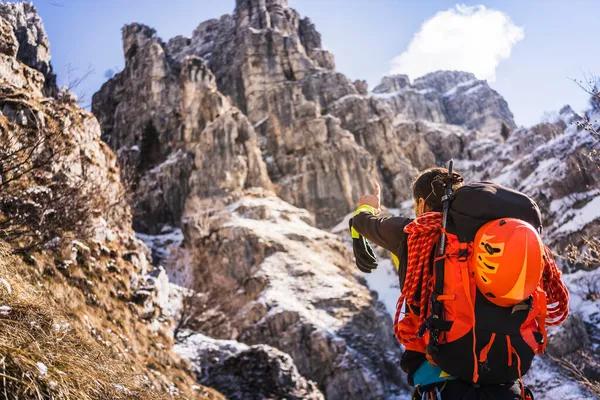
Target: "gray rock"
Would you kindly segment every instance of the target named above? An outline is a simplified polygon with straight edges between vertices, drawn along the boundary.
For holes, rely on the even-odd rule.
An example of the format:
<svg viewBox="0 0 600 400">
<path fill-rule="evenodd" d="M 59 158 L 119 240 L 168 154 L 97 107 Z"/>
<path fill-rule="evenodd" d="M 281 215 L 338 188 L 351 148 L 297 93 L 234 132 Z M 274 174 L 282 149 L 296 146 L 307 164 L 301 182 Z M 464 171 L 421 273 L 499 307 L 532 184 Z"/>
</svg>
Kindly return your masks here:
<svg viewBox="0 0 600 400">
<path fill-rule="evenodd" d="M 575 314 L 571 314 L 563 324 L 550 330 L 549 333 L 547 350 L 550 355 L 557 358 L 561 358 L 569 355 L 581 349 L 584 349 L 590 345 L 590 340 L 587 333 L 585 323 L 579 315 Z"/>
<path fill-rule="evenodd" d="M 230 399 L 305 399 L 320 400 L 325 398 L 314 382 L 308 380 L 299 373 L 291 357 L 275 348 L 265 345 L 248 346 L 232 340 L 215 340 L 200 334 L 193 334 L 174 346 L 175 350 L 183 356 L 189 359 L 201 383 L 215 388 Z"/>
<path fill-rule="evenodd" d="M 337 102 L 349 96 L 365 96 L 368 89 L 365 82 L 352 82 L 342 74 L 333 72 L 333 57 L 322 49 L 321 37 L 309 19 L 303 19 L 283 1 L 266 2 L 253 0 L 238 2 L 234 14 L 200 24 L 189 41 L 179 37 L 170 41 L 166 48 L 171 58 L 176 59 L 192 54 L 205 58 L 216 79 L 218 89 L 232 100 L 255 126 L 260 138 L 263 158 L 267 161 L 268 173 L 283 198 L 320 214 L 317 223 L 321 226 L 330 226 L 354 207 L 356 193 L 370 190 L 373 179 L 384 180 L 392 189 L 385 197 L 391 202 L 404 197 L 399 192 L 407 188 L 408 174 L 413 172 L 393 134 L 391 110 L 383 111 L 385 104 L 377 100 L 370 101 L 360 115 L 365 132 L 359 131 L 350 123 L 342 125 L 342 129 L 326 115 L 331 113 L 343 120 L 339 112 L 334 112 Z M 370 135 L 378 136 L 371 139 L 378 146 L 371 156 L 349 138 L 364 138 Z M 384 126 L 378 128 L 376 120 L 382 112 L 388 112 Z M 348 116 L 355 110 L 350 107 L 343 110 Z M 340 189 L 326 190 L 333 187 Z"/>
<path fill-rule="evenodd" d="M 383 77 L 381 83 L 373 89 L 373 93 L 391 93 L 398 92 L 410 86 L 410 80 L 408 76 L 403 74 L 394 75 L 388 76 Z"/>
<path fill-rule="evenodd" d="M 0 17 L 12 26 L 13 33 L 18 41 L 17 60 L 38 71 L 45 77 L 44 94 L 48 96 L 54 96 L 57 90 L 56 81 L 56 76 L 53 72 L 50 60 L 51 59 L 49 42 L 41 19 L 38 14 L 36 8 L 31 3 L 23 2 L 15 3 L 0 3 Z M 13 56 L 14 46 L 12 50 L 2 51 L 5 54 Z M 4 26 L 1 30 L 5 31 Z"/>
<path fill-rule="evenodd" d="M 412 85 L 406 75 L 396 75 L 384 77 L 381 83 L 373 91 L 375 96 L 388 102 L 396 113 L 413 120 L 420 119 L 435 122 L 459 125 L 469 130 L 478 130 L 494 140 L 500 140 L 500 128 L 502 122 L 506 122 L 510 128 L 515 128 L 514 118 L 505 100 L 497 92 L 490 88 L 486 81 L 478 80 L 471 73 L 456 71 L 437 71 L 416 79 Z"/>
<path fill-rule="evenodd" d="M 0 34 L 1 32 L 0 41 L 0 53 L 1 53 L 10 57 L 15 57 L 17 54 L 19 46 L 19 43 L 14 33 L 13 27 L 8 23 L 6 19 L 2 18 L 0 20 Z"/>
<path fill-rule="evenodd" d="M 364 80 L 355 80 L 353 83 L 355 87 L 359 94 L 363 95 L 367 95 L 368 93 L 368 83 Z"/>
<path fill-rule="evenodd" d="M 260 152 L 255 131 L 245 116 L 217 91 L 215 77 L 201 57 L 186 55 L 178 61 L 166 53 L 167 46 L 155 34 L 154 29 L 133 23 L 123 29 L 123 37 L 126 65 L 124 70 L 108 82 L 93 97 L 93 110 L 103 127 L 103 138 L 131 164 L 125 167 L 137 171 L 139 181 L 139 200 L 134 222 L 136 228 L 146 232 L 158 232 L 163 224 L 178 225 L 186 197 L 190 194 L 205 197 L 234 193 L 250 186 L 270 187 L 270 182 Z M 178 48 L 172 40 L 170 48 Z"/>
<path fill-rule="evenodd" d="M 223 361 L 209 368 L 207 372 L 208 378 L 202 382 L 218 390 L 230 399 L 235 400 L 275 398 L 317 400 L 324 399 L 323 395 L 312 381 L 308 381 L 299 373 L 290 356 L 272 347 L 263 345 L 251 346 L 248 350 L 227 358 Z"/>
<path fill-rule="evenodd" d="M 254 191 L 211 217 L 212 232 L 209 237 L 200 235 L 191 223 L 186 226 L 186 264 L 191 265 L 213 265 L 221 268 L 203 268 L 198 276 L 201 291 L 207 291 L 218 309 L 209 313 L 214 316 L 203 332 L 214 337 L 237 340 L 249 345 L 268 344 L 290 355 L 301 374 L 316 382 L 327 398 L 383 399 L 400 392 L 406 385 L 399 366 L 400 349 L 392 333 L 392 322 L 384 309 L 346 267 L 350 261 L 342 242 L 333 236 L 311 227 L 304 222 L 306 211 L 295 208 L 270 194 Z M 314 262 L 313 254 L 319 254 L 319 262 Z M 256 216 L 262 213 L 264 219 L 257 221 Z"/>
<path fill-rule="evenodd" d="M 435 72 L 429 73 L 419 78 L 415 79 L 413 86 L 417 89 L 432 89 L 439 93 L 444 93 L 461 84 L 475 80 L 477 79 L 474 74 L 468 72 L 456 71 L 437 71 Z"/>
</svg>

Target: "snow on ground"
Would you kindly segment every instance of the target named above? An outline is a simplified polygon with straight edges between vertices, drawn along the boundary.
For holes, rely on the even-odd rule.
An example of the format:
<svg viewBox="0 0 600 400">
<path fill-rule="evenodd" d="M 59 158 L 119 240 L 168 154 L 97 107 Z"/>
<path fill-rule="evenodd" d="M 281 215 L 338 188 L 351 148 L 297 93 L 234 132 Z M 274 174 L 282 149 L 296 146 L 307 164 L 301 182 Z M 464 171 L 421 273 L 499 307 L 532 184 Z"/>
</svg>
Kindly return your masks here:
<svg viewBox="0 0 600 400">
<path fill-rule="evenodd" d="M 165 265 L 169 257 L 171 251 L 180 247 L 184 239 L 181 229 L 172 227 L 166 224 L 162 229 L 160 234 L 156 235 L 143 234 L 136 232 L 136 237 L 144 242 L 152 251 L 152 261 L 154 265 Z"/>
<path fill-rule="evenodd" d="M 379 259 L 377 269 L 369 274 L 365 274 L 364 277 L 370 290 L 377 292 L 378 296 L 378 300 L 384 304 L 387 312 L 391 315 L 392 319 L 395 317 L 397 301 L 400 295 L 400 290 L 398 276 L 393 262 L 389 259 Z"/>
<path fill-rule="evenodd" d="M 287 251 L 279 251 L 267 257 L 258 268 L 257 275 L 267 276 L 269 284 L 262 294 L 259 300 L 269 307 L 269 315 L 275 314 L 283 310 L 296 312 L 314 325 L 326 331 L 332 331 L 342 326 L 344 321 L 331 314 L 327 307 L 319 307 L 319 304 L 334 304 L 352 294 L 353 283 L 340 273 L 340 267 L 334 264 L 326 244 L 319 248 L 320 242 L 335 240 L 336 236 L 307 224 L 311 216 L 306 210 L 297 208 L 275 197 L 259 198 L 245 197 L 228 207 L 233 216 L 223 227 L 241 227 L 251 230 L 253 234 L 268 242 L 275 242 L 283 246 Z M 264 219 L 254 219 L 256 211 Z"/>
<path fill-rule="evenodd" d="M 476 80 L 471 80 L 464 82 L 460 83 L 449 90 L 442 94 L 442 97 L 450 97 L 456 94 L 456 93 L 459 89 L 473 85 L 474 83 L 479 82 Z"/>
<path fill-rule="evenodd" d="M 369 97 L 365 95 L 355 94 L 349 94 L 340 98 L 331 104 L 330 107 L 334 107 L 348 100 L 353 99 L 363 99 Z"/>
<path fill-rule="evenodd" d="M 307 210 L 298 208 L 275 197 L 262 198 L 244 197 L 235 203 L 228 206 L 228 210 L 233 213 L 233 217 L 229 223 L 225 223 L 223 227 L 233 226 L 244 227 L 256 232 L 275 241 L 285 241 L 290 242 L 290 235 L 298 235 L 306 237 L 308 239 L 318 240 L 323 238 L 332 237 L 330 234 L 307 223 L 311 219 L 310 214 Z M 244 214 L 246 209 L 263 210 L 263 215 L 254 216 Z M 261 218 L 266 216 L 266 220 Z M 292 242 L 298 242 L 293 239 Z"/>
<path fill-rule="evenodd" d="M 283 310 L 295 312 L 316 326 L 325 331 L 331 331 L 341 328 L 345 322 L 330 314 L 326 307 L 322 308 L 315 307 L 313 304 L 333 302 L 333 304 L 349 296 L 351 292 L 347 279 L 338 274 L 337 267 L 314 253 L 309 253 L 304 257 L 299 257 L 292 253 L 277 252 L 264 260 L 260 267 L 261 272 L 269 278 L 270 283 L 259 299 L 270 308 L 269 315 L 277 314 Z M 313 266 L 319 266 L 317 275 Z"/>
<path fill-rule="evenodd" d="M 255 129 L 262 125 L 265 121 L 266 122 L 269 118 L 268 114 L 267 116 L 258 121 L 254 124 L 253 123 L 253 128 Z"/>
<path fill-rule="evenodd" d="M 600 268 L 590 271 L 580 270 L 574 273 L 563 275 L 563 279 L 569 288 L 570 296 L 570 308 L 571 312 L 577 312 L 585 323 L 596 328 L 591 336 L 593 349 L 597 350 L 600 346 L 600 317 L 600 299 L 593 300 L 585 297 L 592 292 L 596 292 L 600 291 Z"/>
<path fill-rule="evenodd" d="M 570 214 L 571 217 L 569 221 L 561 225 L 557 232 L 560 233 L 568 233 L 577 232 L 590 223 L 600 218 L 600 196 L 596 196 L 584 206 L 582 208 L 571 210 Z"/>
<path fill-rule="evenodd" d="M 249 349 L 249 346 L 233 340 L 221 340 L 210 338 L 199 333 L 195 333 L 180 342 L 175 344 L 173 348 L 177 354 L 191 362 L 192 368 L 199 376 L 203 376 L 206 368 L 211 365 L 217 363 L 223 359 Z"/>
<path fill-rule="evenodd" d="M 402 95 L 406 91 L 395 91 L 397 92 L 383 93 L 371 93 L 371 97 L 372 96 L 376 98 L 385 100 L 394 98 L 394 97 Z"/>
<path fill-rule="evenodd" d="M 464 92 L 463 95 L 471 95 L 476 92 L 484 88 L 485 86 L 481 83 L 475 85 Z"/>
<path fill-rule="evenodd" d="M 553 214 L 557 216 L 553 224 L 547 230 L 553 239 L 566 236 L 569 234 L 580 231 L 592 222 L 600 220 L 600 188 L 585 192 L 575 193 L 559 199 L 555 199 L 550 203 L 549 211 Z M 574 208 L 576 204 L 579 204 L 579 208 Z"/>
</svg>

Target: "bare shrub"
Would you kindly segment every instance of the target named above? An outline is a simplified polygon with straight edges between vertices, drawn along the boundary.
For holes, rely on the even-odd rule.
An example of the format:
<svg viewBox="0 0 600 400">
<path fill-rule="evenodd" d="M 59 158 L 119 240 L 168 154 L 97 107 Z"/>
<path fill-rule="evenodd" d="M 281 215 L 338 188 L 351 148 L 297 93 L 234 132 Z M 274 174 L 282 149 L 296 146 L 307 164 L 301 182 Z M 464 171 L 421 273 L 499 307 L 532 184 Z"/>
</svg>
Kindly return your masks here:
<svg viewBox="0 0 600 400">
<path fill-rule="evenodd" d="M 591 239 L 584 239 L 585 243 L 583 250 L 574 245 L 567 246 L 567 259 L 570 263 L 586 270 L 594 270 L 600 266 L 600 240 L 596 238 Z M 600 274 L 594 274 L 590 273 L 578 281 L 575 292 L 585 300 L 593 301 L 600 300 Z"/>
<path fill-rule="evenodd" d="M 262 291 L 263 280 L 258 279 L 252 280 L 250 272 L 239 259 L 239 244 L 234 241 L 220 244 L 215 247 L 214 235 L 218 235 L 217 231 L 211 230 L 196 246 L 193 251 L 184 257 L 185 266 L 178 265 L 180 273 L 179 283 L 185 286 L 182 299 L 182 305 L 175 317 L 174 335 L 177 342 L 184 340 L 192 334 L 198 332 L 219 337 L 231 337 L 232 331 L 230 316 L 236 314 L 248 301 L 250 297 L 255 296 Z M 198 218 L 201 225 L 198 229 L 202 231 L 210 225 L 210 221 L 202 213 Z"/>
<path fill-rule="evenodd" d="M 552 357 L 550 358 L 563 368 L 561 372 L 569 378 L 576 381 L 596 397 L 600 398 L 600 381 L 597 380 L 597 371 L 600 371 L 600 364 L 597 358 L 585 351 L 578 351 L 573 357 L 565 358 L 558 358 Z M 577 362 L 572 361 L 577 359 Z"/>
<path fill-rule="evenodd" d="M 590 104 L 593 110 L 600 111 L 600 79 L 591 73 L 583 74 L 583 79 L 573 79 L 574 82 L 584 91 L 590 96 Z M 600 170 L 600 132 L 595 126 L 599 125 L 600 121 L 591 121 L 587 116 L 583 116 L 583 118 L 577 121 L 577 127 L 591 133 L 597 140 L 596 144 L 590 150 L 586 155 L 591 161 L 595 163 L 596 167 Z"/>
<path fill-rule="evenodd" d="M 95 69 L 90 65 L 83 71 L 81 71 L 70 63 L 68 63 L 65 68 L 65 74 L 67 83 L 64 89 L 65 93 L 73 93 L 76 97 L 78 103 L 83 108 L 89 109 L 91 106 L 91 102 L 85 90 L 82 89 L 82 85 L 93 75 L 95 74 Z"/>
<path fill-rule="evenodd" d="M 98 205 L 98 195 L 84 191 L 84 177 L 76 179 L 66 172 L 68 166 L 60 161 L 75 149 L 60 120 L 60 114 L 50 115 L 38 111 L 43 107 L 19 93 L 6 90 L 0 93 L 0 107 L 3 112 L 0 116 L 0 239 L 10 244 L 18 252 L 34 251 L 53 238 L 65 236 L 69 232 L 81 235 L 88 227 L 93 211 Z"/>
<path fill-rule="evenodd" d="M 202 331 L 202 324 L 201 322 L 203 314 L 207 311 L 208 307 L 207 296 L 203 294 L 190 289 L 185 291 L 182 297 L 182 304 L 175 318 L 175 323 L 173 331 L 173 335 L 176 342 L 180 342 L 184 341 L 198 331 Z"/>
<path fill-rule="evenodd" d="M 580 266 L 587 270 L 591 270 L 600 266 L 600 239 L 596 238 L 589 239 L 584 239 L 585 246 L 581 251 L 576 245 L 571 245 L 566 248 L 567 254 L 567 260 L 572 264 Z"/>
<path fill-rule="evenodd" d="M 0 192 L 0 238 L 4 241 L 11 244 L 16 252 L 22 253 L 38 249 L 48 242 L 57 237 L 64 237 L 70 234 L 77 236 L 85 235 L 91 225 L 91 217 L 94 201 L 90 196 L 82 194 L 81 185 L 71 185 L 65 176 L 61 176 L 57 181 L 51 182 L 47 185 L 30 187 L 14 186 Z"/>
</svg>

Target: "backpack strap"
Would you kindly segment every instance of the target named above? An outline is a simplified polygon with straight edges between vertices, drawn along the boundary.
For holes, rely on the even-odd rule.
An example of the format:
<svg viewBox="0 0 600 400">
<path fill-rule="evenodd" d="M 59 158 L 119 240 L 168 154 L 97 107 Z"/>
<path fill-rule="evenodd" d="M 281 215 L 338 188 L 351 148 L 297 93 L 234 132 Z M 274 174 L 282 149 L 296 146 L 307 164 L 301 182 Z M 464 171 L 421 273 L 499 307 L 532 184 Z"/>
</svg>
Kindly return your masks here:
<svg viewBox="0 0 600 400">
<path fill-rule="evenodd" d="M 453 195 L 454 185 L 462 182 L 462 177 L 453 172 L 454 160 L 449 160 L 448 173 L 443 179 L 443 185 L 445 190 L 445 194 L 442 198 L 443 209 L 441 233 L 436 251 L 437 258 L 434 261 L 434 285 L 430 300 L 431 312 L 425 323 L 421 328 L 418 335 L 422 337 L 427 329 L 431 330 L 428 349 L 429 354 L 434 355 L 439 351 L 438 344 L 440 331 L 449 331 L 453 323 L 443 320 L 443 297 L 445 261 L 446 256 L 445 253 L 447 241 L 447 227 L 450 204 L 454 197 Z"/>
</svg>

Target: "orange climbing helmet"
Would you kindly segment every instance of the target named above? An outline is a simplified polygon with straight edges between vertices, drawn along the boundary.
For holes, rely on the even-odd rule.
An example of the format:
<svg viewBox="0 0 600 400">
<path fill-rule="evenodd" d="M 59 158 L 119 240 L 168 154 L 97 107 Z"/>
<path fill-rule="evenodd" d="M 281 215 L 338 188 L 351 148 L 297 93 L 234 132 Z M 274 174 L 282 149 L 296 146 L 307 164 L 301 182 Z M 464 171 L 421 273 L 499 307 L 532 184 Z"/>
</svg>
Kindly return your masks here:
<svg viewBox="0 0 600 400">
<path fill-rule="evenodd" d="M 508 307 L 516 305 L 529 297 L 539 285 L 544 266 L 543 256 L 544 252 L 542 241 L 536 230 L 529 224 L 521 220 L 513 218 L 503 218 L 486 223 L 477 232 L 474 243 L 474 252 L 471 267 L 477 285 L 482 294 L 491 302 L 499 306 Z"/>
</svg>

